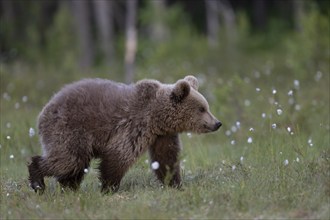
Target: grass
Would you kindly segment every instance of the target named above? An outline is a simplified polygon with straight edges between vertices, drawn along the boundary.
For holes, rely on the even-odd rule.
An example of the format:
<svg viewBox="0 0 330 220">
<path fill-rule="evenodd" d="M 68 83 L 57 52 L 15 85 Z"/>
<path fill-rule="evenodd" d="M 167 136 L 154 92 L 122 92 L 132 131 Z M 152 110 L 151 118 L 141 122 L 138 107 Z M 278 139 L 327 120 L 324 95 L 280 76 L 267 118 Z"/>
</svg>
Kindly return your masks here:
<svg viewBox="0 0 330 220">
<path fill-rule="evenodd" d="M 94 161 L 79 191 L 62 193 L 54 179 L 46 179 L 47 189 L 43 195 L 37 195 L 28 186 L 26 164 L 31 156 L 42 152 L 36 136 L 29 137 L 29 128 L 36 128 L 36 120 L 38 113 L 53 93 L 66 83 L 87 76 L 86 74 L 59 72 L 35 68 L 30 69 L 23 65 L 1 65 L 1 115 L 0 154 L 1 164 L 0 189 L 1 203 L 0 214 L 1 219 L 71 219 L 75 218 L 106 219 L 162 219 L 251 218 L 293 218 L 328 219 L 330 215 L 329 199 L 330 195 L 329 100 L 329 69 L 324 68 L 321 80 L 315 80 L 315 71 L 299 78 L 299 74 L 277 73 L 257 75 L 252 69 L 247 70 L 252 74 L 226 75 L 204 74 L 200 75 L 205 81 L 201 89 L 208 99 L 213 112 L 224 124 L 220 131 L 209 135 L 182 134 L 181 137 L 184 148 L 182 154 L 182 169 L 184 190 L 180 191 L 161 186 L 149 168 L 147 155 L 143 156 L 130 170 L 124 178 L 118 193 L 105 196 L 101 195 L 97 178 L 96 161 Z M 105 73 L 92 75 L 98 77 L 108 77 Z M 294 84 L 294 80 L 299 80 L 299 86 Z M 289 90 L 293 90 L 293 95 L 288 95 Z M 278 109 L 282 109 L 282 114 L 278 114 Z M 273 66 L 280 65 L 277 61 Z"/>
</svg>

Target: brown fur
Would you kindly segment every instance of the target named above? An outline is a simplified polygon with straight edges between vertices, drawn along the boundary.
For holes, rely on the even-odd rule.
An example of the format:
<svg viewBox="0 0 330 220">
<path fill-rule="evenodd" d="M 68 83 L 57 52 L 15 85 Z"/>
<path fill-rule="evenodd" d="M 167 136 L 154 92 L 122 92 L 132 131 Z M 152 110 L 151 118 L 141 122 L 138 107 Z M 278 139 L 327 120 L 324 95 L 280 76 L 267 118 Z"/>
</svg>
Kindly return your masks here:
<svg viewBox="0 0 330 220">
<path fill-rule="evenodd" d="M 40 140 L 43 150 L 43 156 L 32 156 L 32 161 L 28 166 L 30 174 L 29 178 L 31 186 L 35 191 L 43 191 L 45 187 L 43 177 L 54 176 L 63 187 L 68 187 L 74 190 L 78 189 L 84 175 L 84 169 L 89 167 L 90 161 L 94 158 L 101 158 L 99 169 L 103 192 L 114 191 L 118 190 L 121 180 L 126 172 L 139 156 L 149 149 L 151 161 L 159 161 L 160 167 L 155 172 L 160 181 L 171 186 L 177 187 L 181 185 L 179 153 L 180 153 L 180 145 L 178 134 L 185 131 L 201 133 L 216 131 L 222 124 L 210 113 L 207 101 L 198 91 L 198 80 L 191 75 L 173 85 L 166 85 L 154 80 L 143 80 L 131 85 L 127 85 L 103 79 L 86 79 L 66 86 L 51 99 L 39 115 L 38 125 Z"/>
</svg>

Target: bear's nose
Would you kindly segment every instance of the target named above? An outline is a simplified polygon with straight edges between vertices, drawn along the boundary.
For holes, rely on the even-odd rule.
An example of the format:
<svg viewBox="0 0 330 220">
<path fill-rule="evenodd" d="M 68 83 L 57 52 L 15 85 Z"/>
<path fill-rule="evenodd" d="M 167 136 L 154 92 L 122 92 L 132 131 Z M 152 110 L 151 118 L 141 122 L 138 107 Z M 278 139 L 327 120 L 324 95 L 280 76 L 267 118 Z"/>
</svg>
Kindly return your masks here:
<svg viewBox="0 0 330 220">
<path fill-rule="evenodd" d="M 215 124 L 214 131 L 218 130 L 221 126 L 223 124 L 219 121 L 218 120 Z"/>
</svg>

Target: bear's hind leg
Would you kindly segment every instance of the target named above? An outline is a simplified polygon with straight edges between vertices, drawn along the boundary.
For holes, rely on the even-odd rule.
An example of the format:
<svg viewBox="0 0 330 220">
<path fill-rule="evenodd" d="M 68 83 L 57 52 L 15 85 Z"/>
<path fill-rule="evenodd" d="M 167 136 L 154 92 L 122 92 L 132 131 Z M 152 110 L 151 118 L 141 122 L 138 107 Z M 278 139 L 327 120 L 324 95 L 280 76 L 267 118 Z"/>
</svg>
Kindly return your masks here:
<svg viewBox="0 0 330 220">
<path fill-rule="evenodd" d="M 154 171 L 158 179 L 164 184 L 168 185 L 172 187 L 180 188 L 181 186 L 180 163 L 179 156 L 181 148 L 179 138 L 177 134 L 174 135 L 158 136 L 154 144 L 149 148 L 149 154 L 151 159 L 151 163 L 155 162 L 159 162 L 159 167 L 156 169 Z"/>
<path fill-rule="evenodd" d="M 32 157 L 32 162 L 28 165 L 29 177 L 30 186 L 34 189 L 35 192 L 39 192 L 38 191 L 41 193 L 44 191 L 45 187 L 44 178 L 45 174 L 42 163 L 43 159 L 41 156 L 36 156 Z"/>
<path fill-rule="evenodd" d="M 115 156 L 111 156 L 113 157 L 107 155 L 102 159 L 100 164 L 99 167 L 100 175 L 99 179 L 100 179 L 102 185 L 101 192 L 105 194 L 109 192 L 109 191 L 113 192 L 117 192 L 119 188 L 121 180 L 129 167 L 124 164 L 121 164 Z"/>
<path fill-rule="evenodd" d="M 62 176 L 58 176 L 57 179 L 61 186 L 61 187 L 66 188 L 68 188 L 74 191 L 78 190 L 82 181 L 84 177 L 84 170 L 82 170 L 78 172 L 79 173 L 68 175 Z"/>
</svg>

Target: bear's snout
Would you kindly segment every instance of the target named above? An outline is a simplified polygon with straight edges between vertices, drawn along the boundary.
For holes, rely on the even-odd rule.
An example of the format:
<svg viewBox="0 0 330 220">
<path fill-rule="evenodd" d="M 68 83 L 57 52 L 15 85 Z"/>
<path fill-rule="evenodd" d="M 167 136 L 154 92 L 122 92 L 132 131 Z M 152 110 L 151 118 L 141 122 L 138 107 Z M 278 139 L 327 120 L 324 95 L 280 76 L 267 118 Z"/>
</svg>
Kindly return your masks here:
<svg viewBox="0 0 330 220">
<path fill-rule="evenodd" d="M 223 124 L 219 121 L 217 121 L 214 126 L 213 131 L 215 131 L 219 129 L 222 125 Z"/>
</svg>

